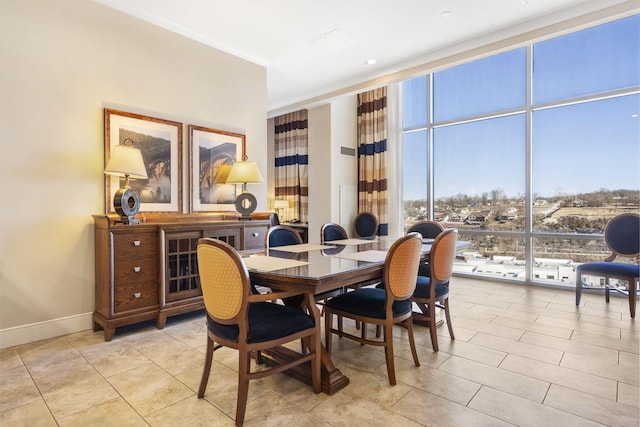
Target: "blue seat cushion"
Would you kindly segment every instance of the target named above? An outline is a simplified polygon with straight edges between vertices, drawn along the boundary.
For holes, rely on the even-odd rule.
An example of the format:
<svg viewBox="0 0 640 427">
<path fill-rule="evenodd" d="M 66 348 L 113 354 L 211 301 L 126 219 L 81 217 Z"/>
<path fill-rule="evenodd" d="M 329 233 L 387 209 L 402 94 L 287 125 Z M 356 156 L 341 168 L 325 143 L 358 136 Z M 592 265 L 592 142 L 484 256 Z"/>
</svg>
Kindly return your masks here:
<svg viewBox="0 0 640 427">
<path fill-rule="evenodd" d="M 627 264 L 616 262 L 595 262 L 593 263 L 587 263 L 579 265 L 576 269 L 576 274 L 592 274 L 596 275 L 598 274 L 606 276 L 608 275 L 628 277 L 640 277 L 640 265 Z"/>
<path fill-rule="evenodd" d="M 416 288 L 413 295 L 416 298 L 428 299 L 430 296 L 431 285 L 429 277 L 421 276 L 417 276 Z M 448 286 L 444 283 L 437 283 L 435 289 L 436 297 L 440 297 L 448 294 Z"/>
<path fill-rule="evenodd" d="M 382 319 L 386 319 L 385 306 L 385 290 L 381 288 L 363 288 L 350 292 L 345 293 L 330 299 L 326 302 L 326 307 L 332 308 L 344 312 L 367 317 Z M 393 302 L 392 309 L 394 317 L 402 315 L 410 312 L 412 307 L 411 302 L 405 300 L 399 301 L 397 300 Z"/>
<path fill-rule="evenodd" d="M 257 302 L 249 304 L 248 313 L 249 330 L 248 332 L 247 343 L 254 343 L 272 340 L 284 337 L 314 327 L 314 322 L 312 318 L 305 313 L 293 308 L 273 303 L 265 302 Z M 225 325 L 215 322 L 210 316 L 208 319 L 208 326 L 212 333 L 225 339 L 234 342 L 238 341 L 239 328 L 237 324 L 231 325 Z"/>
</svg>

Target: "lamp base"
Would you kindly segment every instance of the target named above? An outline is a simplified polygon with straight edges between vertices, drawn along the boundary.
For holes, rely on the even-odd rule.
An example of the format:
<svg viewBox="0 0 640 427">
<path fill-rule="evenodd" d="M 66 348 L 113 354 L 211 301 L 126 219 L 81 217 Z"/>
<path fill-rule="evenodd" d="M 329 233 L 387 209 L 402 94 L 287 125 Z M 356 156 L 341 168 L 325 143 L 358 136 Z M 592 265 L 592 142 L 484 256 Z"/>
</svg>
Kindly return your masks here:
<svg viewBox="0 0 640 427">
<path fill-rule="evenodd" d="M 254 195 L 248 192 L 244 192 L 239 195 L 236 199 L 235 204 L 236 209 L 241 215 L 241 220 L 249 220 L 253 219 L 251 215 L 256 209 L 257 205 L 257 201 Z"/>
<path fill-rule="evenodd" d="M 130 188 L 121 188 L 116 191 L 114 198 L 114 210 L 121 216 L 120 220 L 115 221 L 116 223 L 131 224 L 140 224 L 140 220 L 134 218 L 140 207 L 140 199 L 138 193 L 134 190 Z"/>
<path fill-rule="evenodd" d="M 132 215 L 131 217 L 122 215 L 119 220 L 115 220 L 114 223 L 118 224 L 119 223 L 130 225 L 136 224 L 140 224 L 142 220 L 138 219 L 135 219 Z"/>
</svg>

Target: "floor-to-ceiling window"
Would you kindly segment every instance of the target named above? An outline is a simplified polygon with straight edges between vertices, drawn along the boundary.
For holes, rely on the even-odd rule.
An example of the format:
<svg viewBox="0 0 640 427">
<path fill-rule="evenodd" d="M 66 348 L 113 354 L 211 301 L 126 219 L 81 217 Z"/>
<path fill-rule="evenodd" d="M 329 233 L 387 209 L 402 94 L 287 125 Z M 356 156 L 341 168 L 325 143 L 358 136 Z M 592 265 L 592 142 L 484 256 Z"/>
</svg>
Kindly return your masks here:
<svg viewBox="0 0 640 427">
<path fill-rule="evenodd" d="M 420 219 L 434 219 L 459 229 L 461 239 L 472 241 L 472 246 L 455 264 L 458 273 L 528 282 L 574 286 L 576 264 L 604 259 L 608 254 L 602 235 L 606 221 L 620 212 L 640 212 L 640 18 L 636 15 L 407 80 L 401 84 L 403 133 L 402 144 L 404 217 L 406 226 Z"/>
</svg>

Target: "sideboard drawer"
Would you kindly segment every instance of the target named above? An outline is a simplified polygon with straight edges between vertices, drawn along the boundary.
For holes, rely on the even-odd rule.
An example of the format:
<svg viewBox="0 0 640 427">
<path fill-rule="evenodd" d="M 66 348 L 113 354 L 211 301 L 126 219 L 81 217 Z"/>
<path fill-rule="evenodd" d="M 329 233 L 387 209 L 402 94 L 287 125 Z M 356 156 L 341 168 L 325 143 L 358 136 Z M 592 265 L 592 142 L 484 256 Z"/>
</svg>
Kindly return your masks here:
<svg viewBox="0 0 640 427">
<path fill-rule="evenodd" d="M 265 238 L 268 227 L 264 226 L 245 226 L 244 237 L 244 249 L 259 249 L 264 248 L 265 242 Z"/>
<path fill-rule="evenodd" d="M 148 282 L 144 283 L 136 282 L 124 282 L 114 285 L 114 312 L 117 313 L 158 305 L 158 287 L 156 282 Z"/>
<path fill-rule="evenodd" d="M 121 283 L 137 283 L 151 281 L 157 281 L 158 273 L 158 262 L 157 258 L 141 258 L 143 259 L 119 260 L 114 261 L 114 282 L 116 286 Z"/>
<path fill-rule="evenodd" d="M 157 237 L 155 233 L 140 233 L 114 234 L 113 238 L 114 242 L 114 259 L 125 259 L 145 257 L 157 257 Z"/>
</svg>

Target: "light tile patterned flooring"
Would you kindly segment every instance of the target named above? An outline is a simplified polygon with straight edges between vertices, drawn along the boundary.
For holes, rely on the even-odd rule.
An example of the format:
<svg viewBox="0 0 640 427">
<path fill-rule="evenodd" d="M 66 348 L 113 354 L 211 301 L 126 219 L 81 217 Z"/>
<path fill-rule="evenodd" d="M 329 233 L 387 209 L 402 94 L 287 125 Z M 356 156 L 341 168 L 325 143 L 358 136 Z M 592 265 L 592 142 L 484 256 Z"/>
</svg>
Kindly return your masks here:
<svg viewBox="0 0 640 427">
<path fill-rule="evenodd" d="M 334 337 L 333 360 L 350 379 L 350 385 L 332 396 L 313 393 L 310 388 L 282 374 L 251 382 L 245 426 L 489 426 L 639 426 L 639 372 L 640 320 L 630 320 L 627 299 L 615 298 L 607 305 L 602 294 L 584 295 L 580 310 L 575 309 L 573 292 L 458 278 L 453 278 L 451 298 L 455 341 L 450 340 L 445 326 L 439 330 L 440 353 L 432 353 L 427 329 L 416 325 L 421 367 L 413 366 L 405 329 L 394 328 L 397 386 L 389 386 L 382 349 Z M 151 323 L 118 329 L 112 342 L 104 342 L 102 333 L 88 331 L 2 350 L 0 354 L 0 426 L 232 426 L 235 412 L 237 359 L 235 351 L 224 349 L 216 352 L 205 400 L 196 397 L 204 357 L 205 329 L 203 312 L 171 318 L 164 330 L 156 330 Z"/>
</svg>

